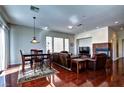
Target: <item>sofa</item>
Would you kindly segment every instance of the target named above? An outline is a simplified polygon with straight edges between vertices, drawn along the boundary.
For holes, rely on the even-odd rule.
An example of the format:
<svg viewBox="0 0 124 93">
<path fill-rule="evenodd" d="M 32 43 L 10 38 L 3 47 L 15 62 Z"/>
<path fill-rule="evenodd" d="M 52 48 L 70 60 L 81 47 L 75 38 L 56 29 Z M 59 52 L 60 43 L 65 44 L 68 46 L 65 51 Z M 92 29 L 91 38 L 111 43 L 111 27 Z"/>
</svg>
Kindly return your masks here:
<svg viewBox="0 0 124 93">
<path fill-rule="evenodd" d="M 58 53 L 54 53 L 52 54 L 53 58 L 53 61 L 52 59 L 53 63 L 55 63 L 61 66 L 68 68 L 70 68 L 71 60 L 71 54 L 69 52 L 65 51 L 62 51 Z"/>
</svg>

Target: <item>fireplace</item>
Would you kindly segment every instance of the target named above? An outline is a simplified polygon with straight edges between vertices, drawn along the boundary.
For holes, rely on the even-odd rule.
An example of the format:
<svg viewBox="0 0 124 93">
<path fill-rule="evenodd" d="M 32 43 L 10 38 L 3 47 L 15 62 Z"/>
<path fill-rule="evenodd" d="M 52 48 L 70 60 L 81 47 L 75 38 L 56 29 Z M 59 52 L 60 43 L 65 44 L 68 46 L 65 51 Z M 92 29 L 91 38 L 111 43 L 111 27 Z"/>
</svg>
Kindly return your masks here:
<svg viewBox="0 0 124 93">
<path fill-rule="evenodd" d="M 103 53 L 107 55 L 109 58 L 110 56 L 110 49 L 108 48 L 96 48 L 96 53 L 98 54 L 99 53 Z"/>
<path fill-rule="evenodd" d="M 107 43 L 93 43 L 93 54 L 99 53 L 103 53 L 107 54 L 108 57 L 112 57 L 112 44 L 110 43 L 105 42 Z"/>
</svg>

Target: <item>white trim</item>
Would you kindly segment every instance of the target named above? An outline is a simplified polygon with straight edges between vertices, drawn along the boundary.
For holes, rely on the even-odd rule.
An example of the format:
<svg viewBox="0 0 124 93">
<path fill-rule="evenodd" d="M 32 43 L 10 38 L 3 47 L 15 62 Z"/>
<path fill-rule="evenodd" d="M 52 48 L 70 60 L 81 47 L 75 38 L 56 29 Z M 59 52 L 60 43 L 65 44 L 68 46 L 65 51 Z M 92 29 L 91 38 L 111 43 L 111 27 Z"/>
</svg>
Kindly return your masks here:
<svg viewBox="0 0 124 93">
<path fill-rule="evenodd" d="M 115 57 L 115 60 L 112 61 L 115 62 L 121 58 L 124 58 L 124 57 L 117 57 L 116 59 Z"/>
</svg>

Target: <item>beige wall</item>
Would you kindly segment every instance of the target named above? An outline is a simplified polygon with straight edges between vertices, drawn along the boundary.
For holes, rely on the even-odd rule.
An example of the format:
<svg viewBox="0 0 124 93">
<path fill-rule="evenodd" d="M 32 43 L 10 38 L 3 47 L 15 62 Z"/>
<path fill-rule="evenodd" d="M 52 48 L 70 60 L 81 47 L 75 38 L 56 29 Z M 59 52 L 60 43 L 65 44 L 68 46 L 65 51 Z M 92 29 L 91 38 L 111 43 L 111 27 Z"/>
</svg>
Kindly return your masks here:
<svg viewBox="0 0 124 93">
<path fill-rule="evenodd" d="M 110 42 L 114 45 L 112 46 L 113 48 L 113 59 L 116 60 L 117 58 L 124 57 L 122 51 L 123 53 L 122 48 L 122 41 L 124 38 L 124 29 L 123 31 L 115 30 L 111 28 L 109 28 L 109 42 Z M 118 57 L 117 54 L 117 50 L 118 52 Z M 117 45 L 118 43 L 118 47 L 117 49 Z"/>
<path fill-rule="evenodd" d="M 116 60 L 118 58 L 117 55 L 117 50 L 119 51 L 118 54 L 119 52 L 119 57 L 122 57 L 122 41 L 124 38 L 124 31 L 116 31 L 110 27 L 105 27 L 101 28 L 85 32 L 75 35 L 75 55 L 77 53 L 78 49 L 77 50 L 78 44 L 78 39 L 91 37 L 92 39 L 92 44 L 95 43 L 101 43 L 108 42 L 112 43 L 112 46 L 113 50 L 112 48 L 113 52 L 113 60 Z M 117 48 L 117 41 L 118 42 L 118 50 Z M 92 47 L 91 49 L 91 56 L 92 54 Z"/>
<path fill-rule="evenodd" d="M 78 45 L 77 45 L 77 41 L 78 39 L 82 39 L 82 38 L 89 38 L 89 37 L 92 38 L 92 41 L 91 41 L 92 45 L 93 43 L 104 43 L 104 42 L 108 42 L 108 27 L 103 27 L 103 28 L 95 29 L 90 31 L 82 32 L 83 33 L 77 34 L 75 35 L 75 54 L 77 54 L 77 51 L 78 51 L 78 47 L 77 47 Z M 91 55 L 92 55 L 92 48 L 91 48 Z M 92 46 L 91 47 L 92 47 Z"/>
<path fill-rule="evenodd" d="M 117 31 L 116 31 L 113 29 L 109 27 L 108 32 L 108 42 L 112 43 L 112 49 L 113 55 L 112 53 L 113 59 L 114 60 L 118 59 L 117 58 L 117 39 L 118 39 L 117 35 Z"/>
<path fill-rule="evenodd" d="M 118 38 L 118 45 L 119 57 L 124 57 L 122 51 L 122 41 L 124 38 L 124 29 L 123 31 L 119 31 L 117 32 Z"/>
</svg>

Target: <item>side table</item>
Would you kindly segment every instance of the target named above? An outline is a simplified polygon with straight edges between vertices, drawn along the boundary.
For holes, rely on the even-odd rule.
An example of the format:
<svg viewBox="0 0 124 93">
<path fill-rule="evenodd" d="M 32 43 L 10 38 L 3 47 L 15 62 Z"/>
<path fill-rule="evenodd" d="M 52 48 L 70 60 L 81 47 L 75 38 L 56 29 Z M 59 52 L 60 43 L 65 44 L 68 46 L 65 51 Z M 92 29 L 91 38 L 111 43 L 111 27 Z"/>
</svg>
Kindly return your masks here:
<svg viewBox="0 0 124 93">
<path fill-rule="evenodd" d="M 75 63 L 77 67 L 77 74 L 79 74 L 79 65 L 83 63 L 84 65 L 86 65 L 86 61 L 87 59 L 76 58 L 71 60 L 71 69 L 72 69 L 72 63 Z M 86 66 L 85 67 L 86 67 Z"/>
</svg>

